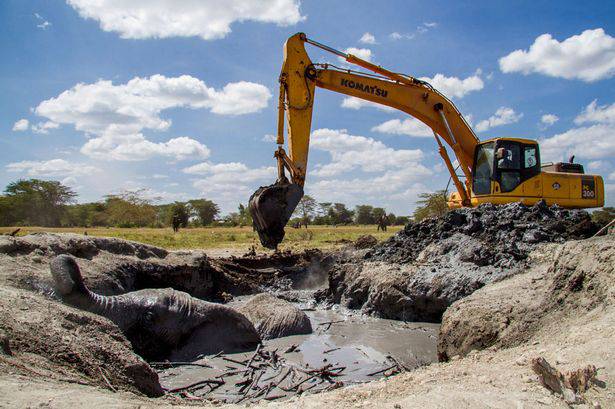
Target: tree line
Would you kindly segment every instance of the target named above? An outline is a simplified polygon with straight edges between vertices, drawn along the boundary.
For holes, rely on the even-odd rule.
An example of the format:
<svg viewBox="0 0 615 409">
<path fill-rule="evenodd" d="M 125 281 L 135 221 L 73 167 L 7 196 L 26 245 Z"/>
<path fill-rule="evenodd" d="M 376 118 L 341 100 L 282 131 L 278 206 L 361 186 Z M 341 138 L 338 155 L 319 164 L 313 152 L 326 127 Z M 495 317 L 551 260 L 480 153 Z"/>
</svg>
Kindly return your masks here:
<svg viewBox="0 0 615 409">
<path fill-rule="evenodd" d="M 131 191 L 107 195 L 100 202 L 84 203 L 76 203 L 77 195 L 71 188 L 57 181 L 50 181 L 34 179 L 16 181 L 9 184 L 0 197 L 0 226 L 88 227 L 169 227 L 175 222 L 179 227 L 198 226 L 251 226 L 252 219 L 246 205 L 239 204 L 237 211 L 221 217 L 219 206 L 210 199 L 196 199 L 165 204 L 154 204 L 152 200 L 146 198 L 143 190 Z M 290 223 L 300 222 L 321 225 L 376 224 L 384 218 L 388 225 L 403 225 L 409 221 L 409 217 L 387 213 L 384 208 L 367 205 L 359 205 L 350 210 L 344 203 L 319 203 L 309 195 L 304 195 Z"/>
<path fill-rule="evenodd" d="M 105 196 L 102 201 L 82 204 L 76 203 L 77 194 L 70 188 L 57 181 L 48 181 L 35 179 L 11 182 L 0 197 L 0 226 L 11 226 L 80 227 L 110 226 L 119 227 L 164 227 L 170 225 L 174 217 L 179 219 L 182 227 L 190 225 L 199 226 L 207 226 L 213 224 L 220 212 L 218 205 L 211 200 L 200 199 L 157 205 L 150 200 L 144 197 L 144 191 L 130 191 Z"/>
<path fill-rule="evenodd" d="M 249 226 L 253 223 L 246 205 L 239 204 L 237 211 L 221 217 L 219 205 L 207 199 L 196 199 L 166 204 L 155 204 L 144 196 L 145 191 L 130 191 L 105 196 L 102 201 L 82 204 L 76 203 L 77 194 L 70 188 L 57 181 L 47 181 L 36 179 L 11 182 L 0 196 L 0 226 L 91 227 L 164 227 L 171 226 L 174 220 L 180 227 L 197 226 Z M 323 225 L 377 224 L 384 221 L 387 225 L 404 225 L 411 221 L 419 221 L 426 218 L 439 216 L 450 210 L 446 203 L 446 193 L 442 191 L 420 194 L 412 217 L 394 215 L 383 208 L 366 205 L 359 205 L 350 210 L 344 203 L 318 202 L 308 194 L 302 198 L 290 221 L 291 225 L 311 224 Z M 615 216 L 615 210 L 612 206 L 591 212 L 593 220 L 600 225 L 607 225 Z"/>
</svg>

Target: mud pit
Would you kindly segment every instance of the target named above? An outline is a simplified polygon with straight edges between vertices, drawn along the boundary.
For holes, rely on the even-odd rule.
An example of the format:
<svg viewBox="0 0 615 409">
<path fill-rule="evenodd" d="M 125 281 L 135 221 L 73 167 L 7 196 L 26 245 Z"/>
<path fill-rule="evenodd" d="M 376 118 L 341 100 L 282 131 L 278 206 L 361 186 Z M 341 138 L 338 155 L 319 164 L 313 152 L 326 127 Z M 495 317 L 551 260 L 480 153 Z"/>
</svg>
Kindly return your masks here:
<svg viewBox="0 0 615 409">
<path fill-rule="evenodd" d="M 315 393 L 387 377 L 436 361 L 435 345 L 439 325 L 434 324 L 406 323 L 363 316 L 347 311 L 316 309 L 307 313 L 316 330 L 313 334 L 288 336 L 264 341 L 256 356 L 254 352 L 208 356 L 189 365 L 155 364 L 156 369 L 165 368 L 159 372 L 161 385 L 169 390 L 187 392 L 198 397 L 206 397 L 216 402 L 251 402 L 259 400 L 282 400 L 308 392 Z"/>
</svg>

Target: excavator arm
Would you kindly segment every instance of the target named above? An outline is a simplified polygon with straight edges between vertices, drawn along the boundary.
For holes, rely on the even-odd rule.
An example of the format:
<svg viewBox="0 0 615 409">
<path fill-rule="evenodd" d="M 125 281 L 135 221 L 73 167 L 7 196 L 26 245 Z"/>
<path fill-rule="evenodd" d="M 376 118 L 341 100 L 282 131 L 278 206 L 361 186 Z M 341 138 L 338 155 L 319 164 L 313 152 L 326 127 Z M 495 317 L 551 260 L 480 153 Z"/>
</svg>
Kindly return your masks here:
<svg viewBox="0 0 615 409">
<path fill-rule="evenodd" d="M 400 110 L 418 119 L 432 129 L 442 157 L 464 204 L 469 204 L 472 162 L 475 148 L 479 140 L 453 103 L 427 83 L 412 77 L 392 72 L 355 56 L 338 51 L 309 39 L 301 32 L 288 39 L 284 46 L 284 61 L 279 79 L 280 85 L 277 140 L 278 148 L 275 153 L 278 163 L 278 179 L 274 185 L 262 187 L 252 195 L 249 205 L 256 229 L 262 242 L 266 247 L 275 248 L 284 236 L 284 228 L 303 194 L 303 187 L 306 177 L 315 88 L 319 87 Z M 313 64 L 306 52 L 305 42 L 319 47 L 374 73 L 358 73 L 348 69 L 341 69 L 328 64 Z M 455 169 L 441 140 L 451 147 L 462 171 L 466 177 L 466 186 L 458 179 Z M 288 154 L 284 149 L 284 129 L 286 123 L 288 128 Z M 289 172 L 290 180 L 285 176 Z"/>
</svg>

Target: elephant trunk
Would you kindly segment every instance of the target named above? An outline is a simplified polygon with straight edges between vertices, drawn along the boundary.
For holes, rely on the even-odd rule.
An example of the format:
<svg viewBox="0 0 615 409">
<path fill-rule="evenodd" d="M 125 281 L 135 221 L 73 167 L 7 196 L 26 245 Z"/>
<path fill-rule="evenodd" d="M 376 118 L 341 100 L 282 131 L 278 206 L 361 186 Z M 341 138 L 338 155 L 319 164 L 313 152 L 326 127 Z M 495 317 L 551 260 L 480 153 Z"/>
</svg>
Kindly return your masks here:
<svg viewBox="0 0 615 409">
<path fill-rule="evenodd" d="M 94 293 L 87 288 L 84 282 L 78 265 L 73 257 L 63 254 L 54 258 L 50 264 L 50 270 L 55 282 L 55 286 L 57 291 L 65 302 L 74 306 L 105 317 L 110 319 L 114 322 L 123 330 L 131 320 L 132 313 L 130 308 L 125 308 L 123 300 L 116 296 L 105 296 Z"/>
</svg>

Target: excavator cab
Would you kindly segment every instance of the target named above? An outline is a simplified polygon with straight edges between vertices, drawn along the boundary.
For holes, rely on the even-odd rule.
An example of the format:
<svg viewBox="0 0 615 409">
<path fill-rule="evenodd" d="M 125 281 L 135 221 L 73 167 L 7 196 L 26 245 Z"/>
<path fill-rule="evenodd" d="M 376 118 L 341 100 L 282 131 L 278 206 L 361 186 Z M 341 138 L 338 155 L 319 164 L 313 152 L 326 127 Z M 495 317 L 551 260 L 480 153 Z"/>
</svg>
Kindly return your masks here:
<svg viewBox="0 0 615 409">
<path fill-rule="evenodd" d="M 491 140 L 478 144 L 475 151 L 472 185 L 472 192 L 477 196 L 511 192 L 518 188 L 523 182 L 540 174 L 541 170 L 538 144 L 534 141 L 524 139 L 500 138 L 495 140 Z"/>
<path fill-rule="evenodd" d="M 574 156 L 567 162 L 541 164 L 539 145 L 535 140 L 516 138 L 498 138 L 479 143 L 476 147 L 473 161 L 470 204 L 474 206 L 484 203 L 504 204 L 516 201 L 530 205 L 544 199 L 549 205 L 554 204 L 569 208 L 578 208 L 601 207 L 604 203 L 604 185 L 601 176 L 585 174 L 583 166 L 574 162 Z M 454 191 L 449 198 L 449 207 L 462 207 L 461 195 Z"/>
</svg>

